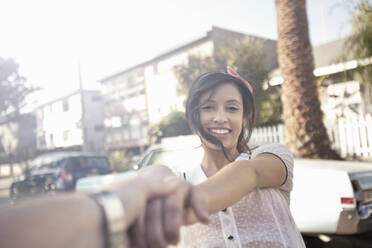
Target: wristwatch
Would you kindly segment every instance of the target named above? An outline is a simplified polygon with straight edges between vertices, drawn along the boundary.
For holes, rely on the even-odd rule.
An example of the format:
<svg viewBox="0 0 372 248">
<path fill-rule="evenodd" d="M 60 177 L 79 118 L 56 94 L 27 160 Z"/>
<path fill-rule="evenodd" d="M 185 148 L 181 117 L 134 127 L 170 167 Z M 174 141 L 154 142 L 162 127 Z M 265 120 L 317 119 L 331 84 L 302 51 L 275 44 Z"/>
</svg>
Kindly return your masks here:
<svg viewBox="0 0 372 248">
<path fill-rule="evenodd" d="M 123 205 L 121 201 L 117 195 L 108 191 L 100 191 L 91 194 L 100 207 L 102 213 L 103 219 L 103 228 L 104 236 L 105 248 L 129 248 L 129 242 L 125 228 L 125 213 Z"/>
</svg>

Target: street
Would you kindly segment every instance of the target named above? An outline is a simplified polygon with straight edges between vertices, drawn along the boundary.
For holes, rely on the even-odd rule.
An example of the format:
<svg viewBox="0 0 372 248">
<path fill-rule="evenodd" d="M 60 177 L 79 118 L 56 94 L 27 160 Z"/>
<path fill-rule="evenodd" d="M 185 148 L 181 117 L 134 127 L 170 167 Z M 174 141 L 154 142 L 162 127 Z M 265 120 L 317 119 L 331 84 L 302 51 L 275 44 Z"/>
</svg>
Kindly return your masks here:
<svg viewBox="0 0 372 248">
<path fill-rule="evenodd" d="M 353 235 L 349 236 L 343 235 L 331 235 L 326 238 L 330 238 L 329 242 L 325 242 L 320 240 L 318 237 L 304 236 L 306 247 L 311 248 L 371 248 L 372 246 L 372 234 L 364 234 L 360 235 Z"/>
</svg>

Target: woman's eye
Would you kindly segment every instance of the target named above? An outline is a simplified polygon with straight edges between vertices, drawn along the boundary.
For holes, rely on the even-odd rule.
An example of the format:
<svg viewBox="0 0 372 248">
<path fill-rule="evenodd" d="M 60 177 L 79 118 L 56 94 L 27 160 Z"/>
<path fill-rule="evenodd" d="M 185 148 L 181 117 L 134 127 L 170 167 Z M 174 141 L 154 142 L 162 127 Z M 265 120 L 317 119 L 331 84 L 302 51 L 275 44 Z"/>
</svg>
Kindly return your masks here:
<svg viewBox="0 0 372 248">
<path fill-rule="evenodd" d="M 212 110 L 213 108 L 213 106 L 207 105 L 206 106 L 202 106 L 201 109 L 204 110 Z"/>
<path fill-rule="evenodd" d="M 230 111 L 235 111 L 240 110 L 238 108 L 234 106 L 231 106 L 226 108 Z"/>
</svg>

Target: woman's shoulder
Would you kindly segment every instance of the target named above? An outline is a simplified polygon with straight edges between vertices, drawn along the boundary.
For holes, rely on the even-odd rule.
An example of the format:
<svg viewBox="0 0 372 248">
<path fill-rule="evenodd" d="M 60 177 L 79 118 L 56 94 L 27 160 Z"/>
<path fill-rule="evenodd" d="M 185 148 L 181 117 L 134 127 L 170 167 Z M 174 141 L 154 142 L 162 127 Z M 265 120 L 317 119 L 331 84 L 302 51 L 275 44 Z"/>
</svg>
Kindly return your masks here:
<svg viewBox="0 0 372 248">
<path fill-rule="evenodd" d="M 278 188 L 289 193 L 292 189 L 292 182 L 293 176 L 294 160 L 293 155 L 290 151 L 285 145 L 278 143 L 268 143 L 259 146 L 252 150 L 252 158 L 254 158 L 258 155 L 267 153 L 275 156 L 281 160 L 285 166 L 286 170 L 286 179 L 284 183 Z M 287 193 L 286 197 L 289 201 L 289 196 Z"/>
<path fill-rule="evenodd" d="M 247 153 L 240 153 L 236 159 L 236 161 L 241 160 L 250 160 L 251 158 L 251 154 Z"/>
<path fill-rule="evenodd" d="M 294 163 L 294 157 L 292 153 L 285 145 L 278 143 L 267 143 L 262 145 L 261 145 L 252 150 L 252 154 L 251 158 L 254 158 L 261 154 L 271 154 L 279 158 L 286 166 L 288 171 L 292 171 Z"/>
<path fill-rule="evenodd" d="M 293 157 L 293 155 L 290 151 L 285 145 L 278 143 L 267 143 L 260 145 L 252 149 L 252 157 L 254 157 L 260 154 L 265 153 L 271 153 L 275 155 L 279 155 L 281 154 Z"/>
<path fill-rule="evenodd" d="M 284 145 L 279 143 L 264 143 L 266 144 L 262 144 L 251 149 L 250 152 L 246 152 L 240 153 L 236 160 L 241 160 L 246 159 L 248 160 L 255 157 L 260 154 L 265 153 L 271 153 L 275 155 L 282 154 L 287 154 L 291 156 L 292 156 L 292 154 L 288 148 Z"/>
<path fill-rule="evenodd" d="M 283 149 L 287 149 L 288 151 L 288 148 L 284 145 L 280 143 L 277 143 L 274 142 L 270 143 L 265 143 L 257 146 L 252 149 L 252 151 L 253 151 L 257 149 L 276 149 L 278 148 Z"/>
</svg>

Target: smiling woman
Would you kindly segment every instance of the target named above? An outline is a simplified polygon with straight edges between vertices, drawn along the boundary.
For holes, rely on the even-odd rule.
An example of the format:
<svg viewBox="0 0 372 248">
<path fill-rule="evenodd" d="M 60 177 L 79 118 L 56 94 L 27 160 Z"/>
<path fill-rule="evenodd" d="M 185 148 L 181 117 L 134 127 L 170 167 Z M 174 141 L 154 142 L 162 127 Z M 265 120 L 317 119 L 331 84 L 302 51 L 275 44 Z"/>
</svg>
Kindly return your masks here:
<svg viewBox="0 0 372 248">
<path fill-rule="evenodd" d="M 182 163 L 174 159 L 174 166 L 171 166 L 179 176 L 195 186 L 193 194 L 199 197 L 200 201 L 205 201 L 206 210 L 210 213 L 210 221 L 208 225 L 196 224 L 182 228 L 179 247 L 241 247 L 266 248 L 270 247 L 291 248 L 305 247 L 303 240 L 295 224 L 289 209 L 290 193 L 292 189 L 293 169 L 293 156 L 285 146 L 278 144 L 267 144 L 251 149 L 247 145 L 252 131 L 255 113 L 254 100 L 252 86 L 229 67 L 226 72 L 211 72 L 203 74 L 196 79 L 191 86 L 186 104 L 186 116 L 193 131 L 200 138 L 204 154 L 201 163 L 195 164 L 188 164 L 188 168 L 178 166 Z M 177 196 L 171 196 L 167 199 L 157 200 L 150 204 L 145 215 L 146 223 L 163 223 L 164 227 L 158 230 L 156 234 L 145 231 L 146 242 L 150 244 L 155 243 L 162 244 L 166 238 L 175 244 L 179 237 L 178 229 L 180 225 L 191 224 L 197 220 L 192 214 L 186 213 L 180 214 L 175 211 L 185 204 L 179 201 Z M 189 161 L 187 157 L 180 160 Z M 165 216 L 163 221 L 160 216 Z"/>
<path fill-rule="evenodd" d="M 224 244 L 228 247 L 305 247 L 300 234 L 295 225 L 289 209 L 290 192 L 292 188 L 292 178 L 293 160 L 292 155 L 285 146 L 277 144 L 267 144 L 251 150 L 247 145 L 253 128 L 255 112 L 253 90 L 249 83 L 228 67 L 226 72 L 212 72 L 204 74 L 196 79 L 191 87 L 186 106 L 186 115 L 194 132 L 200 137 L 204 151 L 204 157 L 201 164 L 193 167 L 189 173 L 184 173 L 184 177 L 193 184 L 197 185 L 198 191 L 205 195 L 208 210 L 211 214 L 211 222 L 208 226 L 197 224 L 183 229 L 181 242 L 184 247 L 188 247 L 192 244 L 196 247 L 219 247 Z"/>
</svg>

